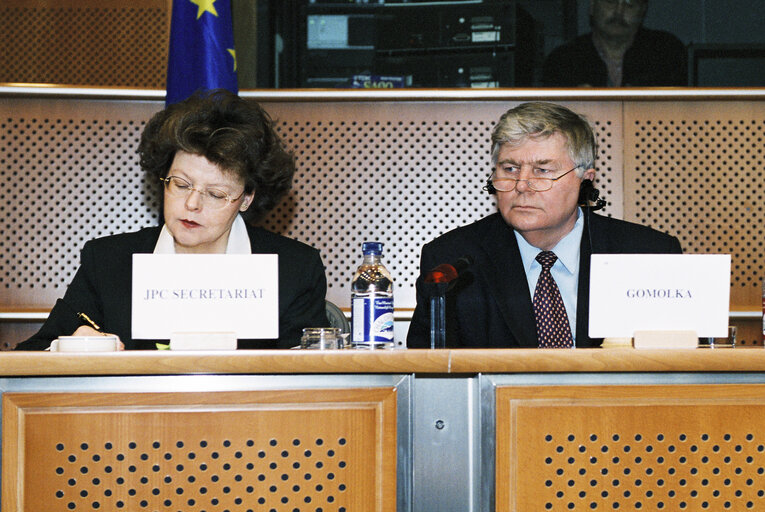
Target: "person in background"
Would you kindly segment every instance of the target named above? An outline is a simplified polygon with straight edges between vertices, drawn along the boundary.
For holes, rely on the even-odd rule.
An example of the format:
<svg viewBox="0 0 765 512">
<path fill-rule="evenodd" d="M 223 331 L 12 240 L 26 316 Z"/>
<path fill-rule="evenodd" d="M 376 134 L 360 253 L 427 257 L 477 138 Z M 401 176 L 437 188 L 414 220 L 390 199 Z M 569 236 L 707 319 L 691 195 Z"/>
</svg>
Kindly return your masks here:
<svg viewBox="0 0 765 512">
<path fill-rule="evenodd" d="M 574 40 L 553 50 L 543 64 L 542 85 L 552 87 L 578 87 L 582 86 L 603 87 L 644 86 L 684 86 L 688 84 L 687 67 L 687 51 L 682 42 L 670 33 L 647 29 L 641 26 L 648 7 L 648 0 L 590 0 L 590 21 L 592 32 L 578 37 Z"/>
<path fill-rule="evenodd" d="M 431 269 L 467 256 L 472 262 L 446 297 L 446 346 L 478 348 L 551 347 L 596 347 L 603 341 L 588 337 L 590 255 L 594 253 L 681 253 L 680 243 L 676 238 L 641 225 L 595 214 L 579 206 L 595 199 L 591 180 L 595 178 L 596 142 L 590 124 L 582 117 L 561 105 L 533 101 L 508 110 L 500 119 L 492 133 L 492 173 L 485 188 L 496 197 L 498 212 L 473 223 L 448 232 L 423 247 L 417 289 L 417 303 L 408 333 L 407 344 L 409 348 L 430 348 L 429 298 L 425 294 L 423 280 Z"/>
<path fill-rule="evenodd" d="M 293 157 L 285 150 L 268 114 L 256 104 L 223 89 L 199 93 L 154 115 L 144 129 L 138 149 L 140 164 L 148 180 L 163 188 L 163 225 L 88 241 L 82 250 L 81 265 L 62 299 L 58 300 L 39 332 L 18 346 L 22 350 L 43 350 L 59 335 L 98 336 L 107 333 L 118 335 L 125 349 L 154 349 L 155 341 L 131 339 L 131 320 L 132 254 L 137 253 L 164 253 L 277 254 L 279 269 L 279 338 L 270 340 L 239 340 L 239 348 L 285 348 L 299 344 L 303 327 L 327 326 L 325 310 L 326 279 L 319 251 L 304 244 L 247 224 L 244 220 L 257 221 L 272 209 L 290 188 L 295 168 Z M 104 331 L 96 331 L 77 316 L 83 312 Z"/>
</svg>

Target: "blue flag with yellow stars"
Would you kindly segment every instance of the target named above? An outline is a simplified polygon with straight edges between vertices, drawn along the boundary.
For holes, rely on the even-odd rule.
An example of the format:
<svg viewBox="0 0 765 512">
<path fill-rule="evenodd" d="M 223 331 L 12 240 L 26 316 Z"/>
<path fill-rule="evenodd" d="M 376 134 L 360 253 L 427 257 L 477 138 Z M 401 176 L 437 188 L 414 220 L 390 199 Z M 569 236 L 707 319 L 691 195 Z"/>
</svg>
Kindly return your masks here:
<svg viewBox="0 0 765 512">
<path fill-rule="evenodd" d="M 173 0 L 168 64 L 166 105 L 184 100 L 199 89 L 207 89 L 224 88 L 238 94 L 238 86 L 236 70 L 236 56 L 234 48 L 233 29 L 230 0 Z"/>
</svg>

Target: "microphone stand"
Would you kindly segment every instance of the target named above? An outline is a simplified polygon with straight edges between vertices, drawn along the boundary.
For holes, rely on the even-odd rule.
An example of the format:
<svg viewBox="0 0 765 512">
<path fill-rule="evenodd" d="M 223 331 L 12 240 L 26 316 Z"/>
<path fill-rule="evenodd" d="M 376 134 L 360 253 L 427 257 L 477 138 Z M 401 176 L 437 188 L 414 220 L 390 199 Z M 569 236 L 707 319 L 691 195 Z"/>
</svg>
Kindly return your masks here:
<svg viewBox="0 0 765 512">
<path fill-rule="evenodd" d="M 441 349 L 446 348 L 445 313 L 445 300 L 447 289 L 450 283 L 424 283 L 425 290 L 430 299 L 430 333 L 431 349 Z"/>
<path fill-rule="evenodd" d="M 429 298 L 430 304 L 430 322 L 431 328 L 430 333 L 431 349 L 446 349 L 445 310 L 445 302 L 446 294 L 456 283 L 461 273 L 472 264 L 473 260 L 471 256 L 462 256 L 452 264 L 441 264 L 429 272 L 422 282 L 423 290 Z"/>
</svg>

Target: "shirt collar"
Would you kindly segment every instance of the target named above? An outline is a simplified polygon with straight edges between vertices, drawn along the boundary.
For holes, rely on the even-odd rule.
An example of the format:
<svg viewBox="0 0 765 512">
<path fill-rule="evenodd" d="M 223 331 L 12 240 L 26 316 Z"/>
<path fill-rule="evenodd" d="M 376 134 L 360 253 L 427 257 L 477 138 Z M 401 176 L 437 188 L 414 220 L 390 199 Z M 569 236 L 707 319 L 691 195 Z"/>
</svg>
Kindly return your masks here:
<svg viewBox="0 0 765 512">
<path fill-rule="evenodd" d="M 251 254 L 251 246 L 245 222 L 240 215 L 237 215 L 232 225 L 227 242 L 226 254 Z M 175 247 L 172 235 L 166 225 L 163 226 L 154 249 L 154 254 L 175 254 Z"/>
<path fill-rule="evenodd" d="M 577 219 L 572 230 L 560 240 L 552 250 L 556 255 L 566 271 L 572 274 L 578 271 L 580 254 L 581 238 L 583 233 L 584 219 L 581 208 L 577 208 Z M 535 258 L 541 250 L 529 244 L 523 236 L 518 231 L 514 230 L 515 235 L 519 248 L 524 269 L 527 275 L 533 264 L 539 265 Z"/>
</svg>

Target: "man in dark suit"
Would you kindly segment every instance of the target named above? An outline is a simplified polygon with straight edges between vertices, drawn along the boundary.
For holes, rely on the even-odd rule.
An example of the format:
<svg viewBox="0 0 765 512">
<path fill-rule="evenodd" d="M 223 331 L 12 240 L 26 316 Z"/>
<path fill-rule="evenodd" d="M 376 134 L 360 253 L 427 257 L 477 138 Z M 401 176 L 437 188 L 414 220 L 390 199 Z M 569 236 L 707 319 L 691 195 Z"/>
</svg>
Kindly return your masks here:
<svg viewBox="0 0 765 512">
<path fill-rule="evenodd" d="M 676 37 L 668 32 L 644 28 L 642 24 L 648 7 L 648 0 L 590 0 L 590 23 L 593 30 L 553 50 L 543 63 L 542 82 L 545 87 L 581 87 L 687 86 L 687 52 L 683 43 Z"/>
<path fill-rule="evenodd" d="M 447 346 L 489 348 L 556 346 L 596 347 L 603 341 L 588 337 L 590 254 L 595 253 L 681 253 L 681 246 L 676 238 L 640 225 L 597 215 L 579 206 L 581 199 L 593 199 L 591 181 L 595 176 L 596 143 L 592 129 L 584 118 L 564 107 L 548 103 L 526 103 L 504 113 L 492 133 L 492 161 L 494 170 L 485 187 L 497 196 L 498 212 L 474 223 L 448 232 L 423 247 L 417 289 L 417 304 L 408 333 L 408 346 L 412 348 L 430 348 L 429 302 L 423 283 L 424 276 L 436 266 L 468 256 L 473 262 L 446 297 Z M 549 339 L 545 333 L 551 320 L 539 311 L 550 308 L 551 303 L 558 304 L 561 315 L 553 322 L 561 329 Z M 557 298 L 548 300 L 537 288 L 549 279 L 554 280 Z M 541 253 L 554 254 L 552 267 L 547 271 L 539 260 Z"/>
</svg>

